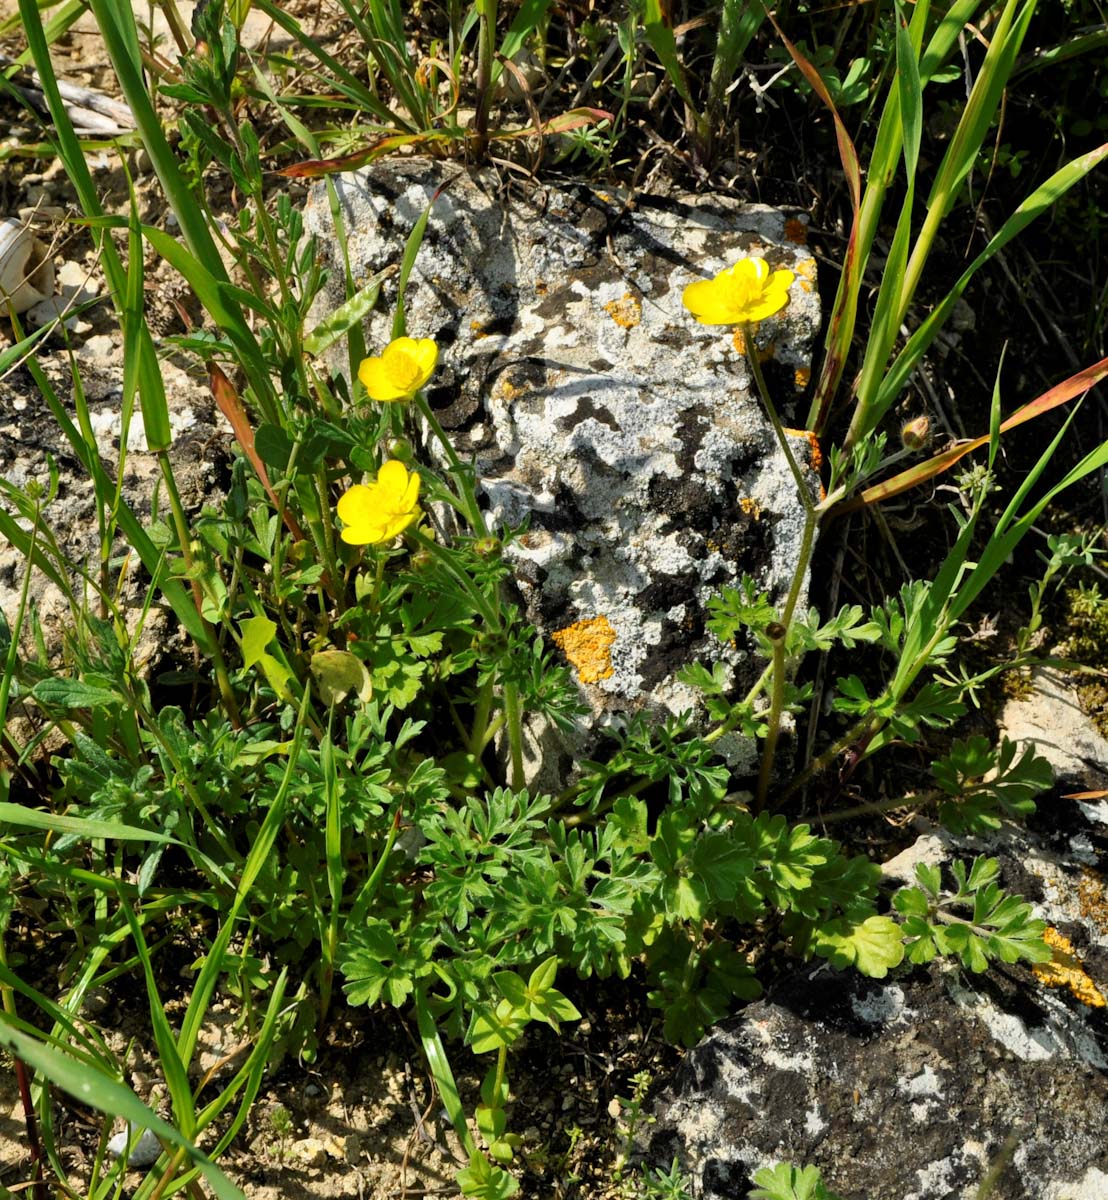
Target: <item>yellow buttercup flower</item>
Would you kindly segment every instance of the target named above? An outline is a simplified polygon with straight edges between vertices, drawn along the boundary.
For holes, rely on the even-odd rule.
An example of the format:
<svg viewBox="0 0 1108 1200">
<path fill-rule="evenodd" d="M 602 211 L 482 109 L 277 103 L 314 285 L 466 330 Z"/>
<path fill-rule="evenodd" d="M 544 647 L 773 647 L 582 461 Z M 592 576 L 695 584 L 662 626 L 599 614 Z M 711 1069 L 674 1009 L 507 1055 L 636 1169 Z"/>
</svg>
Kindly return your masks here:
<svg viewBox="0 0 1108 1200">
<path fill-rule="evenodd" d="M 341 536 L 345 542 L 355 545 L 380 544 L 391 541 L 421 515 L 418 503 L 420 476 L 415 473 L 410 474 L 401 461 L 393 459 L 383 463 L 373 484 L 355 485 L 348 489 L 338 501 L 337 512 L 344 525 Z"/>
<path fill-rule="evenodd" d="M 370 398 L 375 401 L 387 402 L 409 400 L 428 382 L 436 367 L 438 350 L 434 340 L 402 337 L 393 340 L 379 356 L 366 358 L 360 364 L 358 375 Z"/>
<path fill-rule="evenodd" d="M 795 277 L 793 272 L 786 269 L 771 271 L 766 261 L 759 257 L 748 257 L 721 271 L 713 279 L 693 282 L 684 289 L 682 300 L 684 305 L 700 323 L 710 325 L 733 325 L 755 323 L 780 311 L 789 301 L 788 289 Z"/>
</svg>

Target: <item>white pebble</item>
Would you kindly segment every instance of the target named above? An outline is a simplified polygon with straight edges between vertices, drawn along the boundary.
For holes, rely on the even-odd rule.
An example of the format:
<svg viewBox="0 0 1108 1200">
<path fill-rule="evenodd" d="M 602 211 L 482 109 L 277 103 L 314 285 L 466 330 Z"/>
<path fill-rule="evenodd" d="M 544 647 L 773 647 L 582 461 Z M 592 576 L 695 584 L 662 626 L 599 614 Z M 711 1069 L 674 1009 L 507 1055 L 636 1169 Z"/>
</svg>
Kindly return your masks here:
<svg viewBox="0 0 1108 1200">
<path fill-rule="evenodd" d="M 145 1129 L 133 1147 L 127 1161 L 130 1168 L 146 1168 L 152 1166 L 162 1154 L 161 1144 L 151 1131 Z M 108 1152 L 118 1159 L 124 1152 L 133 1133 L 133 1127 L 127 1131 L 123 1131 L 113 1136 L 108 1143 Z"/>
</svg>

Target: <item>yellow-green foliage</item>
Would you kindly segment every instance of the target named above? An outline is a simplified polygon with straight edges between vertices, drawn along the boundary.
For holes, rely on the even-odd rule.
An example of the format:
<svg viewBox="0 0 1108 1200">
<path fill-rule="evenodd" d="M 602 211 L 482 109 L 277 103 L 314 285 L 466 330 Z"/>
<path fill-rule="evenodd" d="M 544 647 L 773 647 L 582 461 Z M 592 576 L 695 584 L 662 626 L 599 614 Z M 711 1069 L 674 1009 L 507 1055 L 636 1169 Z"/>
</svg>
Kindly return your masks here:
<svg viewBox="0 0 1108 1200">
<path fill-rule="evenodd" d="M 1066 613 L 1062 631 L 1065 639 L 1063 649 L 1065 655 L 1087 666 L 1101 670 L 1108 669 L 1108 597 L 1102 596 L 1097 584 L 1087 587 L 1080 586 L 1066 591 Z M 1108 687 L 1103 679 L 1093 678 L 1079 685 L 1078 694 L 1084 707 L 1101 733 L 1108 736 Z"/>
</svg>

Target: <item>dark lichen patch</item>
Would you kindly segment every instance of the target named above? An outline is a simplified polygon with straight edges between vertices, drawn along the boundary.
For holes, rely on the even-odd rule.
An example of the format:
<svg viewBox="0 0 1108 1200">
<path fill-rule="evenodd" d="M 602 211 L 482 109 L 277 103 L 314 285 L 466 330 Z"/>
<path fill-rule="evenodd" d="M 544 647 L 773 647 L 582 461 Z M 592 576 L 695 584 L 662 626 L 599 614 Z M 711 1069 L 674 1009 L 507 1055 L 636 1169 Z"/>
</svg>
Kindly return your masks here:
<svg viewBox="0 0 1108 1200">
<path fill-rule="evenodd" d="M 676 673 L 697 657 L 692 651 L 703 638 L 703 620 L 697 615 L 679 624 L 667 618 L 662 621 L 658 644 L 651 648 L 645 660 L 638 668 L 642 687 L 648 691 Z"/>
<path fill-rule="evenodd" d="M 729 518 L 723 521 L 712 531 L 707 540 L 708 548 L 719 553 L 729 562 L 752 572 L 765 561 L 769 550 L 770 536 L 768 522 L 747 511 L 740 505 L 736 503 L 731 505 Z"/>
<path fill-rule="evenodd" d="M 686 475 L 675 480 L 658 475 L 651 479 L 648 490 L 650 504 L 653 510 L 667 517 L 666 523 L 661 527 L 663 533 L 675 528 L 686 528 L 707 534 L 718 523 L 719 501 L 696 477 Z"/>
<path fill-rule="evenodd" d="M 568 288 L 563 288 L 553 291 L 549 291 L 533 306 L 532 311 L 535 316 L 541 319 L 545 325 L 561 325 L 567 321 L 567 311 L 570 305 L 580 301 L 580 297 Z"/>
<path fill-rule="evenodd" d="M 1038 799 L 1036 811 L 1027 821 L 1028 829 L 1042 839 L 1064 861 L 1072 857 L 1071 846 L 1073 838 L 1079 836 L 1088 841 L 1093 852 L 1103 861 L 1108 861 L 1108 825 L 1089 822 L 1075 802 L 1049 795 Z"/>
<path fill-rule="evenodd" d="M 455 431 L 465 429 L 480 410 L 480 403 L 475 394 L 469 389 L 461 389 L 451 385 L 429 388 L 426 393 L 428 403 L 445 430 Z"/>
<path fill-rule="evenodd" d="M 689 473 L 695 470 L 695 457 L 701 446 L 710 426 L 710 419 L 706 410 L 701 405 L 682 413 L 675 434 L 680 447 L 676 455 L 677 468 L 683 473 Z"/>
<path fill-rule="evenodd" d="M 669 574 L 658 572 L 652 576 L 651 581 L 635 598 L 634 604 L 642 612 L 647 613 L 666 612 L 680 605 L 695 603 L 697 580 L 696 576 L 691 572 L 680 574 Z"/>
<path fill-rule="evenodd" d="M 532 527 L 554 532 L 577 533 L 589 523 L 577 502 L 577 497 L 573 490 L 560 481 L 553 488 L 553 504 L 550 511 L 537 511 L 533 514 Z"/>
<path fill-rule="evenodd" d="M 586 420 L 592 419 L 616 432 L 620 432 L 620 427 L 614 415 L 606 406 L 597 404 L 591 396 L 583 396 L 578 399 L 574 412 L 555 419 L 555 425 L 560 432 L 567 433 L 571 432 Z"/>
</svg>

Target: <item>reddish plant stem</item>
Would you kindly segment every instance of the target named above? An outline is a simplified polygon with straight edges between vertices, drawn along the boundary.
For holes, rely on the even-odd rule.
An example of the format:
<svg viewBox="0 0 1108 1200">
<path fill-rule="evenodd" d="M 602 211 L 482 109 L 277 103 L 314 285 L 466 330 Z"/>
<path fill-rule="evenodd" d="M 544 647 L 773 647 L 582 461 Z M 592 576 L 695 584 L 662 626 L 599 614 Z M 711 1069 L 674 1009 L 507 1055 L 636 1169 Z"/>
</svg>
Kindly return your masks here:
<svg viewBox="0 0 1108 1200">
<path fill-rule="evenodd" d="M 49 1200 L 43 1175 L 43 1158 L 31 1094 L 30 1083 L 24 1063 L 17 1057 L 13 1057 L 13 1061 L 21 1100 L 23 1106 L 32 1163 L 32 1192 L 33 1200 Z"/>
</svg>

